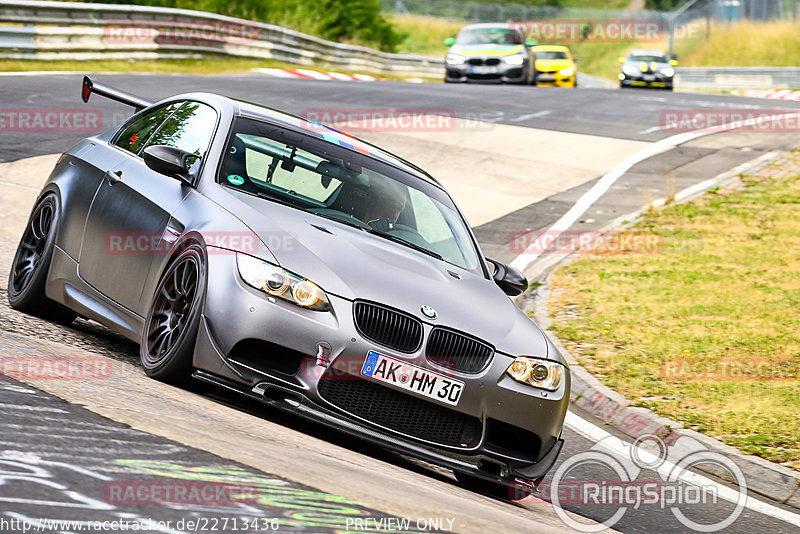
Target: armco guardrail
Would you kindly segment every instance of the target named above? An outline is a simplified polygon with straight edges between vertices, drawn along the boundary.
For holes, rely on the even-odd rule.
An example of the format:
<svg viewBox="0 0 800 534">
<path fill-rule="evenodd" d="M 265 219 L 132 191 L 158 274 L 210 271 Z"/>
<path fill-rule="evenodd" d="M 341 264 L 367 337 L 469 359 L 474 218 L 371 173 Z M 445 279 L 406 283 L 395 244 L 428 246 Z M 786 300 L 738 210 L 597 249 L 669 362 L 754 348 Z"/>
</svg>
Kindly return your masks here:
<svg viewBox="0 0 800 534">
<path fill-rule="evenodd" d="M 442 59 L 423 56 L 385 53 L 366 47 L 336 43 L 277 26 L 191 10 L 128 5 L 94 4 L 29 0 L 25 1 L 0 0 L 0 24 L 0 48 L 0 56 L 45 59 L 83 59 L 117 57 L 151 57 L 178 56 L 200 52 L 259 58 L 271 58 L 302 65 L 325 64 L 338 69 L 443 78 L 444 66 Z"/>
<path fill-rule="evenodd" d="M 677 88 L 722 90 L 727 89 L 800 88 L 800 67 L 682 67 L 676 69 L 675 85 Z"/>
</svg>

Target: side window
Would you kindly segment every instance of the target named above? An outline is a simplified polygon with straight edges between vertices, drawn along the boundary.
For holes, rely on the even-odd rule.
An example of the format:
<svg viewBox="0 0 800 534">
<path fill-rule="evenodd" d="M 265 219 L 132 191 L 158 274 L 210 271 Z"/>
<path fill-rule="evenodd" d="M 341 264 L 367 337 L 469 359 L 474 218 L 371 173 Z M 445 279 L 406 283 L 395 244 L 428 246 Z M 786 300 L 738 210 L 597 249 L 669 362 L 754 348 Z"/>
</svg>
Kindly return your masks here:
<svg viewBox="0 0 800 534">
<path fill-rule="evenodd" d="M 216 122 L 216 112 L 210 106 L 197 102 L 185 102 L 162 124 L 146 143 L 146 146 L 157 145 L 164 145 L 181 149 L 200 157 L 204 156 L 213 135 Z M 199 158 L 195 163 L 199 162 Z"/>
<path fill-rule="evenodd" d="M 424 239 L 430 243 L 435 243 L 452 238 L 452 233 L 441 211 L 434 203 L 433 199 L 416 189 L 410 188 L 409 193 L 415 219 L 417 223 L 417 230 Z"/>
<path fill-rule="evenodd" d="M 118 133 L 114 144 L 124 149 L 136 154 L 147 141 L 151 135 L 167 117 L 180 106 L 180 102 L 169 104 L 162 106 L 143 115 L 139 118 L 125 127 L 122 131 Z"/>
</svg>

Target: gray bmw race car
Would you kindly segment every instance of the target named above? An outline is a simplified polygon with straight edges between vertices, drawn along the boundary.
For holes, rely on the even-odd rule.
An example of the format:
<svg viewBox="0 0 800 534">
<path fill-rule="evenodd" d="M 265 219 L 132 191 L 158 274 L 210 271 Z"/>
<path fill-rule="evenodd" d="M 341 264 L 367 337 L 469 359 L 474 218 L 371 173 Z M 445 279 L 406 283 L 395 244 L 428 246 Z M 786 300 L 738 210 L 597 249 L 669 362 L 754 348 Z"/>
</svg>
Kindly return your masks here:
<svg viewBox="0 0 800 534">
<path fill-rule="evenodd" d="M 445 59 L 446 67 L 445 82 L 496 81 L 507 83 L 536 84 L 536 70 L 534 64 L 534 55 L 530 48 L 536 44 L 534 40 L 527 40 L 522 30 L 513 25 L 496 23 L 482 23 L 465 26 L 455 38 L 448 38 L 444 43 L 450 47 Z"/>
<path fill-rule="evenodd" d="M 83 140 L 61 156 L 36 202 L 14 258 L 8 285 L 8 299 L 15 309 L 68 323 L 78 315 L 97 321 L 139 343 L 143 370 L 153 378 L 175 383 L 194 378 L 298 414 L 388 448 L 452 469 L 463 483 L 500 489 L 519 482 L 529 487 L 542 479 L 562 449 L 561 432 L 569 400 L 570 374 L 565 361 L 544 334 L 507 296 L 522 293 L 528 283 L 520 272 L 483 257 L 470 227 L 441 184 L 417 167 L 374 146 L 327 127 L 268 108 L 207 93 L 182 94 L 154 103 L 84 78 L 83 100 L 96 93 L 133 106 L 137 111 L 119 127 Z"/>
</svg>

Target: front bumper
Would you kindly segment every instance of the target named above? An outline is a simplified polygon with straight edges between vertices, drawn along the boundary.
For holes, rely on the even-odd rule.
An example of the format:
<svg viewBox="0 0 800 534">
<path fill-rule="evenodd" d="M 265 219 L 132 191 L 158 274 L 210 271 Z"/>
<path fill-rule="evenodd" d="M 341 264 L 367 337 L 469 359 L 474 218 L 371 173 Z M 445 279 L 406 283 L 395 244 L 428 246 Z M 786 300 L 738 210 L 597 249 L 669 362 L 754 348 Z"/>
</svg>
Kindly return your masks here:
<svg viewBox="0 0 800 534">
<path fill-rule="evenodd" d="M 446 65 L 446 71 L 445 82 L 451 82 L 488 81 L 494 81 L 504 83 L 524 83 L 528 80 L 523 65 L 507 65 L 501 59 L 497 65 L 471 65 L 467 63 L 460 65 Z"/>
<path fill-rule="evenodd" d="M 330 294 L 331 312 L 308 311 L 245 286 L 238 274 L 234 253 L 209 255 L 209 285 L 194 357 L 198 377 L 390 448 L 490 480 L 539 479 L 550 469 L 561 448 L 560 435 L 569 400 L 569 374 L 559 390 L 547 393 L 514 381 L 504 373 L 514 358 L 497 352 L 483 372 L 472 374 L 455 371 L 445 371 L 466 385 L 457 406 L 449 406 L 361 377 L 359 372 L 369 350 L 444 374 L 444 370 L 427 361 L 423 348 L 408 355 L 366 340 L 355 326 L 352 302 Z M 464 421 L 464 436 L 454 442 L 438 435 L 437 424 L 428 425 L 426 432 L 418 431 L 420 420 Z M 348 395 L 370 395 L 377 390 L 381 393 L 376 399 L 388 414 L 385 420 L 364 415 Z M 345 394 L 333 394 L 330 385 L 333 381 Z M 424 324 L 425 340 L 433 325 Z"/>
<path fill-rule="evenodd" d="M 644 87 L 667 88 L 673 88 L 673 77 L 667 77 L 660 74 L 650 75 L 643 74 L 641 75 L 631 76 L 620 72 L 619 77 L 621 87 Z"/>
<path fill-rule="evenodd" d="M 562 75 L 558 72 L 537 72 L 536 81 L 537 86 L 569 87 L 575 87 L 576 77 L 576 73 L 569 76 Z"/>
</svg>

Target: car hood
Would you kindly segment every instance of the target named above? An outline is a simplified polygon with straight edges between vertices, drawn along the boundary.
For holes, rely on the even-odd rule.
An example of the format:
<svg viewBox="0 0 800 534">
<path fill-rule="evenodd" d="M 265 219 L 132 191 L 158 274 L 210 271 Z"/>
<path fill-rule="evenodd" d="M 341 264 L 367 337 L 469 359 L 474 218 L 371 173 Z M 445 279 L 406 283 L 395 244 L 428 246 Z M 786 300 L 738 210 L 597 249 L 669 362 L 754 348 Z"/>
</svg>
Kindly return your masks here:
<svg viewBox="0 0 800 534">
<path fill-rule="evenodd" d="M 362 299 L 385 304 L 402 310 L 430 324 L 446 326 L 467 332 L 492 344 L 498 351 L 513 355 L 547 356 L 547 344 L 542 332 L 499 288 L 494 282 L 476 273 L 469 272 L 420 252 L 349 226 L 286 206 L 220 186 L 203 193 L 233 213 L 253 231 L 269 248 L 282 267 L 316 283 L 327 292 L 349 300 Z M 437 313 L 437 319 L 431 322 L 420 313 L 421 306 L 431 306 Z"/>
<path fill-rule="evenodd" d="M 573 67 L 573 62 L 568 59 L 550 59 L 548 60 L 540 59 L 535 61 L 536 68 L 539 70 L 560 70 L 569 67 Z"/>
<path fill-rule="evenodd" d="M 450 49 L 450 53 L 467 56 L 501 56 L 517 54 L 523 51 L 523 45 L 510 45 L 488 44 L 482 45 L 455 45 Z"/>
</svg>

